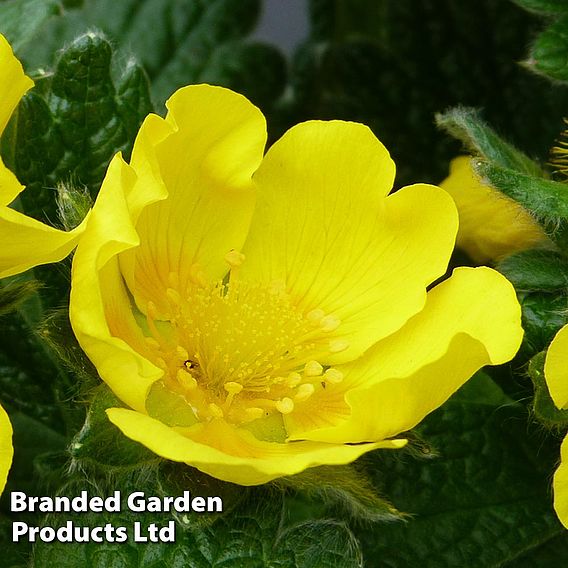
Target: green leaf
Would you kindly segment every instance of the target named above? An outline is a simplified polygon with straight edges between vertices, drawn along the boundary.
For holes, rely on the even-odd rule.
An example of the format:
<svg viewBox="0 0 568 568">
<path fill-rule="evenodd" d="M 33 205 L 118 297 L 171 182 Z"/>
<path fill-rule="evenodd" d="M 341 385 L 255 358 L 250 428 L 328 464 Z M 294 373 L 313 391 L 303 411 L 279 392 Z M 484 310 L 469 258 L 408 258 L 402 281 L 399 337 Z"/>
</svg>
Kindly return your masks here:
<svg viewBox="0 0 568 568">
<path fill-rule="evenodd" d="M 377 494 L 366 473 L 352 465 L 344 466 L 322 466 L 308 469 L 296 475 L 278 479 L 273 484 L 280 487 L 289 487 L 315 500 L 322 500 L 327 506 L 340 511 L 340 518 L 349 518 L 354 520 L 367 522 L 390 521 L 401 519 L 403 515 L 396 510 L 391 504 Z"/>
<path fill-rule="evenodd" d="M 541 352 L 532 358 L 529 364 L 528 372 L 533 382 L 535 391 L 533 406 L 535 416 L 549 428 L 556 427 L 564 427 L 568 426 L 568 410 L 562 410 L 557 408 L 550 395 L 544 374 L 544 365 L 546 356 L 546 352 Z"/>
<path fill-rule="evenodd" d="M 526 410 L 519 404 L 498 405 L 465 402 L 457 398 L 450 401 L 427 418 L 419 428 L 419 433 L 435 447 L 438 456 L 427 460 L 411 460 L 383 452 L 375 452 L 374 481 L 398 508 L 414 516 L 406 523 L 387 524 L 368 530 L 355 531 L 361 537 L 367 567 L 395 568 L 411 566 L 461 568 L 467 566 L 498 567 L 528 555 L 546 543 L 552 542 L 565 532 L 552 509 L 550 479 L 558 461 L 559 439 L 543 440 L 542 430 L 528 424 Z"/>
<path fill-rule="evenodd" d="M 530 59 L 524 64 L 529 68 L 548 77 L 562 81 L 568 81 L 568 16 L 564 16 L 539 35 L 530 50 Z"/>
<path fill-rule="evenodd" d="M 31 40 L 50 17 L 61 12 L 60 2 L 56 0 L 8 0 L 0 3 L 0 31 L 10 42 L 14 50 L 18 52 L 22 46 Z"/>
<path fill-rule="evenodd" d="M 498 263 L 497 268 L 506 278 L 512 282 L 517 291 L 527 292 L 538 291 L 554 292 L 568 288 L 568 261 L 556 252 L 545 250 L 529 250 L 512 254 Z"/>
<path fill-rule="evenodd" d="M 273 102 L 283 90 L 286 64 L 282 55 L 273 48 L 256 44 L 242 44 L 243 39 L 254 29 L 260 12 L 261 0 L 189 0 L 182 2 L 175 0 L 123 0 L 119 3 L 112 0 L 100 0 L 86 3 L 83 9 L 71 12 L 50 26 L 46 33 L 43 49 L 30 50 L 28 56 L 36 66 L 49 65 L 51 54 L 63 43 L 95 27 L 103 31 L 114 43 L 133 55 L 142 63 L 151 80 L 153 97 L 159 106 L 178 88 L 188 84 L 208 81 L 240 91 L 257 104 L 266 105 Z"/>
<path fill-rule="evenodd" d="M 546 348 L 550 343 L 554 336 L 567 321 L 566 309 L 568 301 L 565 295 L 541 293 L 536 292 L 528 294 L 523 294 L 519 297 L 522 310 L 522 325 L 525 332 L 522 350 L 526 357 L 530 357 Z"/>
<path fill-rule="evenodd" d="M 184 530 L 183 525 L 176 525 L 176 541 L 172 543 L 144 544 L 131 542 L 118 544 L 96 543 L 79 544 L 73 543 L 37 543 L 34 547 L 33 568 L 94 568 L 112 566 L 139 568 L 156 568 L 164 566 L 189 566 L 196 568 L 246 567 L 253 568 L 358 568 L 362 566 L 361 551 L 353 535 L 343 523 L 330 520 L 313 521 L 287 526 L 281 497 L 259 489 L 256 500 L 250 500 L 232 514 L 219 516 L 211 525 L 199 528 L 195 526 Z M 144 527 L 155 522 L 159 527 L 167 525 L 168 514 L 133 514 L 124 512 L 117 514 L 83 515 L 74 519 L 77 524 L 99 526 L 110 523 L 114 526 L 125 526 L 133 535 L 133 522 L 140 521 Z"/>
<path fill-rule="evenodd" d="M 568 12 L 568 6 L 565 0 L 511 0 L 515 3 L 527 10 L 538 13 L 549 14 L 560 14 Z"/>
<path fill-rule="evenodd" d="M 529 175 L 542 177 L 543 173 L 540 166 L 510 144 L 499 137 L 495 131 L 480 117 L 478 111 L 472 108 L 458 107 L 436 115 L 436 121 L 438 126 L 446 130 L 449 134 L 462 141 L 472 154 L 479 155 L 495 165 Z"/>
</svg>

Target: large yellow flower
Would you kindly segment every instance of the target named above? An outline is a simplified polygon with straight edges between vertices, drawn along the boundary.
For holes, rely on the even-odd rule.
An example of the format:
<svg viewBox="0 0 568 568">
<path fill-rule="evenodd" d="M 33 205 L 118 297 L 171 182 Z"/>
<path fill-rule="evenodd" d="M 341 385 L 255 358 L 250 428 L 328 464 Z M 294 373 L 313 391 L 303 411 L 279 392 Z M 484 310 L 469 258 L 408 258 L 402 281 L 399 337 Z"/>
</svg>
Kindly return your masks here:
<svg viewBox="0 0 568 568">
<path fill-rule="evenodd" d="M 20 273 L 36 265 L 59 261 L 70 253 L 84 228 L 84 223 L 72 231 L 68 232 L 58 230 L 22 214 L 9 206 L 24 188 L 18 181 L 12 172 L 8 170 L 0 159 L 0 241 L 2 245 L 0 249 L 0 278 Z M 25 75 L 21 65 L 14 55 L 10 46 L 4 37 L 0 33 L 0 136 L 21 98 L 33 85 L 33 81 Z"/>
<path fill-rule="evenodd" d="M 551 397 L 558 408 L 568 410 L 568 325 L 560 330 L 553 340 L 548 350 L 545 363 L 545 376 Z M 558 516 L 563 525 L 568 529 L 568 435 L 564 440 L 561 447 L 561 463 L 555 474 L 553 483 L 554 493 L 554 506 Z"/>
<path fill-rule="evenodd" d="M 512 253 L 539 246 L 552 246 L 539 224 L 516 202 L 491 187 L 482 183 L 471 167 L 471 157 L 461 156 L 452 161 L 450 167 L 450 175 L 439 185 L 451 195 L 455 202 L 459 213 L 459 227 L 456 244 L 468 254 L 476 263 L 480 264 L 499 259 Z"/>
<path fill-rule="evenodd" d="M 72 272 L 71 319 L 77 338 L 105 381 L 128 408 L 109 409 L 108 417 L 127 435 L 167 459 L 184 462 L 218 478 L 246 485 L 258 484 L 317 465 L 346 463 L 375 448 L 400 448 L 406 440 L 393 439 L 440 405 L 482 365 L 503 363 L 513 356 L 521 341 L 520 312 L 512 286 L 496 272 L 487 268 L 456 270 L 450 278 L 427 293 L 425 289 L 445 272 L 457 229 L 457 214 L 451 198 L 437 187 L 418 184 L 389 195 L 396 169 L 385 148 L 364 125 L 339 121 L 303 123 L 291 129 L 263 156 L 266 134 L 264 118 L 244 97 L 221 88 L 202 85 L 182 88 L 169 99 L 166 119 L 151 114 L 140 129 L 129 166 L 118 155 L 111 163 L 87 229 L 76 251 Z"/>
<path fill-rule="evenodd" d="M 8 474 L 12 461 L 13 456 L 12 435 L 12 428 L 8 416 L 0 404 L 0 493 L 1 495 L 5 486 Z"/>
</svg>

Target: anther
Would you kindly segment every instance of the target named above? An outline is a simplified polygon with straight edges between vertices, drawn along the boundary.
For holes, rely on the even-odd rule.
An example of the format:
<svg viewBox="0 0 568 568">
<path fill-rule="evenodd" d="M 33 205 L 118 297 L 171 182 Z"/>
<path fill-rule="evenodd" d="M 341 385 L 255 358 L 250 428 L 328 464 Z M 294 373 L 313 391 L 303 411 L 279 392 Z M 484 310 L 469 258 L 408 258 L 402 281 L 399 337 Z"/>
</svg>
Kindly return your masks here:
<svg viewBox="0 0 568 568">
<path fill-rule="evenodd" d="M 176 377 L 180 385 L 184 388 L 188 390 L 193 390 L 197 388 L 198 384 L 195 378 L 187 372 L 182 369 L 179 369 L 176 374 Z"/>
<path fill-rule="evenodd" d="M 181 360 L 185 361 L 189 359 L 189 355 L 186 349 L 184 348 L 180 345 L 179 344 L 176 348 L 176 354 Z"/>
<path fill-rule="evenodd" d="M 150 300 L 150 301 L 147 302 L 147 314 L 150 319 L 154 320 L 158 319 L 158 311 L 156 306 L 154 302 Z"/>
<path fill-rule="evenodd" d="M 320 321 L 325 317 L 325 312 L 319 308 L 317 309 L 312 310 L 306 314 L 306 317 L 309 322 L 314 325 L 319 325 Z"/>
<path fill-rule="evenodd" d="M 245 255 L 244 255 L 235 249 L 233 249 L 227 253 L 224 258 L 227 263 L 231 268 L 235 268 L 241 266 L 245 259 Z"/>
<path fill-rule="evenodd" d="M 332 384 L 338 384 L 342 382 L 344 377 L 343 373 L 335 368 L 330 368 L 325 371 L 323 377 L 326 382 Z"/>
<path fill-rule="evenodd" d="M 313 377 L 320 376 L 323 371 L 323 367 L 318 361 L 312 360 L 307 363 L 304 368 L 304 375 L 307 377 Z"/>
<path fill-rule="evenodd" d="M 211 402 L 208 406 L 209 411 L 212 418 L 223 418 L 224 414 L 222 409 L 216 404 Z"/>
<path fill-rule="evenodd" d="M 179 293 L 176 290 L 172 288 L 167 288 L 166 293 L 166 295 L 170 302 L 175 306 L 179 306 L 181 303 L 181 297 Z"/>
<path fill-rule="evenodd" d="M 286 383 L 288 387 L 293 388 L 295 388 L 301 382 L 302 378 L 302 377 L 299 373 L 295 372 L 291 372 L 288 376 L 287 381 Z"/>
<path fill-rule="evenodd" d="M 245 416 L 245 422 L 248 422 L 262 418 L 265 414 L 265 410 L 261 408 L 255 407 L 249 407 L 244 410 Z"/>
<path fill-rule="evenodd" d="M 332 353 L 338 353 L 344 351 L 349 348 L 349 343 L 345 340 L 341 339 L 337 339 L 329 342 L 329 351 Z"/>
<path fill-rule="evenodd" d="M 278 411 L 283 414 L 287 414 L 291 413 L 294 409 L 294 402 L 288 397 L 284 397 L 283 399 L 276 401 L 275 406 Z"/>
<path fill-rule="evenodd" d="M 302 402 L 310 398 L 315 391 L 314 385 L 310 383 L 303 383 L 297 388 L 297 393 L 294 397 L 294 401 Z"/>
<path fill-rule="evenodd" d="M 243 385 L 239 383 L 233 381 L 229 381 L 224 384 L 224 388 L 229 394 L 233 394 L 234 395 L 240 393 L 243 389 Z"/>
<path fill-rule="evenodd" d="M 340 326 L 341 320 L 335 316 L 331 315 L 327 315 L 320 320 L 319 324 L 322 331 L 327 332 L 331 332 L 335 330 Z"/>
</svg>

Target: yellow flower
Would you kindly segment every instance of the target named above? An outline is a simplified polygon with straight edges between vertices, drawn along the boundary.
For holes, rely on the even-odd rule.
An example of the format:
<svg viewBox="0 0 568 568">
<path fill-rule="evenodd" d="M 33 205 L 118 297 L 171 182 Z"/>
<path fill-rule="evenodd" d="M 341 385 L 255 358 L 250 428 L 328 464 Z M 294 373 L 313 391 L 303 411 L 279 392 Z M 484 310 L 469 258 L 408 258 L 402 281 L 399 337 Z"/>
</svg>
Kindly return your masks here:
<svg viewBox="0 0 568 568">
<path fill-rule="evenodd" d="M 78 237 L 84 228 L 85 222 L 69 233 L 48 226 L 8 207 L 24 188 L 18 181 L 12 172 L 8 170 L 0 159 L 0 241 L 3 245 L 0 249 L 0 278 L 20 273 L 36 265 L 59 261 L 69 254 L 75 245 Z M 21 65 L 14 55 L 10 46 L 4 37 L 0 34 L 0 135 L 21 98 L 33 85 L 33 81 L 25 75 Z"/>
<path fill-rule="evenodd" d="M 546 358 L 544 371 L 550 394 L 556 406 L 560 409 L 568 409 L 568 324 L 557 333 L 548 350 Z M 554 490 L 554 505 L 557 515 L 564 526 L 568 529 L 568 435 L 564 440 L 561 447 L 561 462 L 554 476 L 553 486 Z"/>
<path fill-rule="evenodd" d="M 245 485 L 259 484 L 321 464 L 344 464 L 375 448 L 400 448 L 406 440 L 392 438 L 411 428 L 446 399 L 483 365 L 504 363 L 514 355 L 521 341 L 520 312 L 512 286 L 491 268 L 457 269 L 451 277 L 427 293 L 425 289 L 445 272 L 457 229 L 457 213 L 450 197 L 439 188 L 419 183 L 389 195 L 396 169 L 385 148 L 364 125 L 339 121 L 303 123 L 291 129 L 263 156 L 267 130 L 261 112 L 239 94 L 201 84 L 178 90 L 169 100 L 166 120 L 150 114 L 138 134 L 129 166 L 117 155 L 110 165 L 91 218 L 74 257 L 70 311 L 74 332 L 106 383 L 129 408 L 108 409 L 108 418 L 130 437 L 165 458 L 186 463 L 221 479 Z"/>
<path fill-rule="evenodd" d="M 8 416 L 0 404 L 0 496 L 4 489 L 11 464 L 13 456 L 12 435 L 12 428 Z"/>
<path fill-rule="evenodd" d="M 468 254 L 476 263 L 480 264 L 499 259 L 512 253 L 539 246 L 550 246 L 550 242 L 537 222 L 519 204 L 491 187 L 482 183 L 472 169 L 470 157 L 462 156 L 453 160 L 450 166 L 450 175 L 439 185 L 451 195 L 455 202 L 459 213 L 459 227 L 456 244 Z"/>
</svg>

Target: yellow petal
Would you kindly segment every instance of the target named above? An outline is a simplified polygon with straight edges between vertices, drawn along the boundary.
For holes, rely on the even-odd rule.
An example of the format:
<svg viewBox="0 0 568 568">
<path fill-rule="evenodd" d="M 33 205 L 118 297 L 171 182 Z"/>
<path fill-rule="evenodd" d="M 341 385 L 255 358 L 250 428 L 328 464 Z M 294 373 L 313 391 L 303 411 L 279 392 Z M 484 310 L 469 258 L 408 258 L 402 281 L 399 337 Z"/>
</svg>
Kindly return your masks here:
<svg viewBox="0 0 568 568">
<path fill-rule="evenodd" d="M 511 359 L 519 347 L 523 334 L 520 322 L 520 308 L 512 285 L 497 272 L 485 267 L 456 269 L 450 278 L 429 292 L 426 307 L 394 335 L 380 342 L 360 359 L 352 363 L 339 367 L 345 374 L 344 382 L 334 387 L 344 391 L 346 400 L 352 410 L 350 418 L 339 426 L 301 433 L 299 424 L 293 437 L 338 443 L 347 441 L 360 442 L 387 438 L 414 427 L 430 412 L 441 405 L 480 368 L 487 364 L 501 364 Z"/>
<path fill-rule="evenodd" d="M 377 448 L 399 448 L 406 444 L 406 440 L 388 440 L 378 443 L 354 445 L 336 445 L 311 442 L 281 443 L 259 441 L 250 432 L 235 429 L 222 421 L 216 421 L 186 429 L 199 439 L 195 440 L 146 415 L 125 409 L 112 408 L 106 411 L 110 420 L 121 429 L 126 436 L 141 443 L 160 456 L 174 461 L 183 462 L 219 479 L 243 485 L 256 485 L 264 483 L 281 476 L 298 473 L 309 467 L 325 464 L 343 464 L 351 462 L 364 453 Z M 222 448 L 213 447 L 213 444 L 221 444 Z"/>
<path fill-rule="evenodd" d="M 6 483 L 13 456 L 12 435 L 12 427 L 8 416 L 0 404 L 0 496 L 2 493 Z"/>
<path fill-rule="evenodd" d="M 0 206 L 0 241 L 2 245 L 0 252 L 0 278 L 20 273 L 34 266 L 60 261 L 67 256 L 76 245 L 79 238 L 85 229 L 88 221 L 88 215 L 78 227 L 71 231 L 67 232 L 53 228 L 7 207 Z"/>
<path fill-rule="evenodd" d="M 519 204 L 489 186 L 482 184 L 471 168 L 471 158 L 463 156 L 453 160 L 450 167 L 450 175 L 439 185 L 453 197 L 458 208 L 460 225 L 457 238 L 457 246 L 465 250 L 472 259 L 480 264 L 497 259 L 512 253 L 538 246 L 550 246 L 551 244 L 540 226 Z"/>
<path fill-rule="evenodd" d="M 79 244 L 73 260 L 70 317 L 74 331 L 82 347 L 97 368 L 100 375 L 120 399 L 133 408 L 144 410 L 147 395 L 151 385 L 164 374 L 143 356 L 144 344 L 140 329 L 135 322 L 130 301 L 119 269 L 118 254 L 138 245 L 138 237 L 130 219 L 130 213 L 126 202 L 125 191 L 130 191 L 136 182 L 136 176 L 118 154 L 111 163 L 92 212 L 88 227 Z"/>
<path fill-rule="evenodd" d="M 457 215 L 454 204 L 442 190 L 428 185 L 410 186 L 386 198 L 394 179 L 394 165 L 387 151 L 365 125 L 334 121 L 303 123 L 291 129 L 269 151 L 254 178 L 258 191 L 258 201 L 244 253 L 247 259 L 241 268 L 242 278 L 257 282 L 283 281 L 294 302 L 305 312 L 318 309 L 342 321 L 330 336 L 350 347 L 330 359 L 335 362 L 349 360 L 358 356 L 378 340 L 394 332 L 423 307 L 427 285 L 444 273 L 453 247 L 457 224 Z"/>
<path fill-rule="evenodd" d="M 554 402 L 559 409 L 568 408 L 568 324 L 557 333 L 548 350 L 546 357 L 544 371 L 550 394 Z"/>
<path fill-rule="evenodd" d="M 33 86 L 33 81 L 25 75 L 22 66 L 14 55 L 10 46 L 4 36 L 0 35 L 0 136 L 4 130 L 8 121 L 24 93 Z M 23 188 L 12 173 L 8 170 L 0 159 L 0 206 L 10 204 Z"/>
<path fill-rule="evenodd" d="M 561 462 L 554 476 L 553 486 L 554 494 L 554 507 L 558 517 L 564 526 L 564 527 L 568 529 L 568 436 L 566 436 L 561 446 Z"/>
<path fill-rule="evenodd" d="M 168 198 L 145 207 L 135 226 L 142 242 L 124 272 L 130 286 L 143 310 L 148 299 L 160 306 L 170 273 L 176 273 L 183 290 L 196 264 L 208 279 L 219 280 L 227 273 L 226 255 L 230 250 L 242 248 L 249 226 L 255 199 L 251 177 L 261 161 L 266 140 L 266 124 L 261 112 L 244 97 L 223 88 L 206 85 L 181 88 L 167 101 L 168 113 L 166 120 L 173 132 L 157 142 L 152 134 L 138 139 L 132 165 L 139 177 L 159 172 Z M 138 159 L 139 155 L 152 156 L 149 168 L 147 159 Z"/>
</svg>

